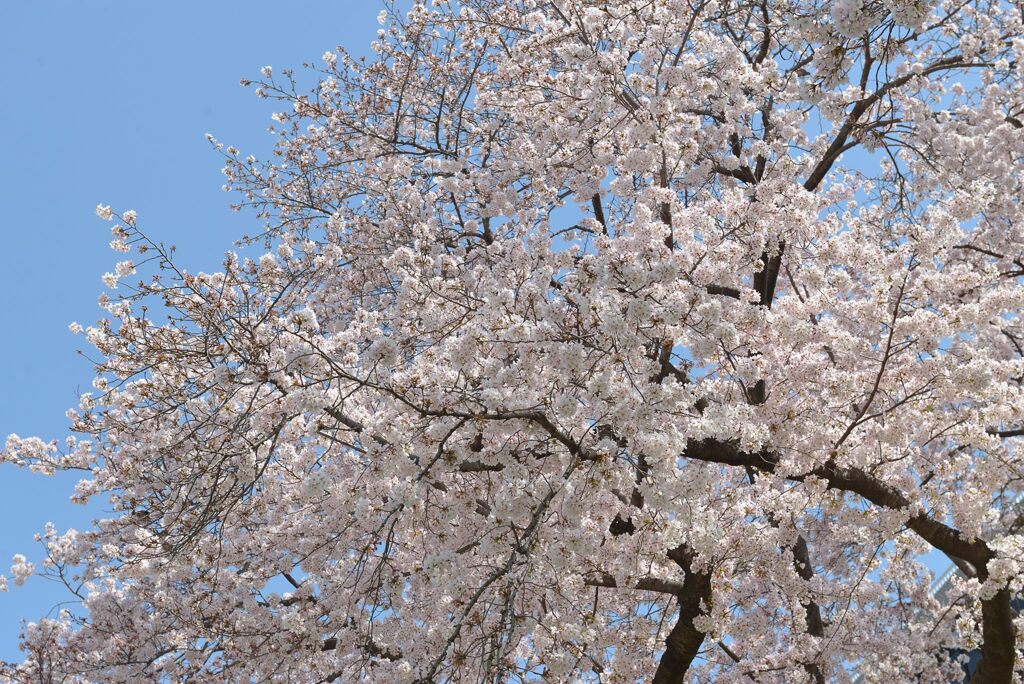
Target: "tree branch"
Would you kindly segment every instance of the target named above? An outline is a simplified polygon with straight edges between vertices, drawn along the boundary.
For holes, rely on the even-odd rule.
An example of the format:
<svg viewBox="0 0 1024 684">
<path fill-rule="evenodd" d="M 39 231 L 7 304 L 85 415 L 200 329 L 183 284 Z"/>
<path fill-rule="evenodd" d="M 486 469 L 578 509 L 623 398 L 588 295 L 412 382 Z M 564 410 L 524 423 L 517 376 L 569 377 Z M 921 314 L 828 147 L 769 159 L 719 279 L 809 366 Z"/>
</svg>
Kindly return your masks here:
<svg viewBox="0 0 1024 684">
<path fill-rule="evenodd" d="M 1004 587 L 993 597 L 982 602 L 983 631 L 982 662 L 971 684 L 1001 684 L 1012 680 L 1015 643 L 1010 591 Z M 807 473 L 785 475 L 788 480 L 802 481 L 811 476 L 825 480 L 829 488 L 852 492 L 879 506 L 890 509 L 911 511 L 916 508 L 902 492 L 857 468 L 843 468 L 830 461 Z M 978 578 L 984 582 L 988 576 L 988 564 L 996 555 L 981 539 L 966 539 L 961 532 L 933 518 L 922 510 L 910 515 L 906 525 L 923 539 L 949 556 L 968 560 L 977 570 Z M 734 444 L 713 439 L 707 439 L 689 444 L 682 455 L 689 459 L 727 465 L 751 467 L 764 472 L 775 472 L 781 462 L 778 454 L 765 450 L 755 453 L 744 452 Z"/>
<path fill-rule="evenodd" d="M 668 555 L 686 573 L 682 589 L 678 594 L 679 610 L 676 622 L 666 639 L 666 648 L 661 658 L 653 680 L 653 684 L 681 684 L 706 635 L 694 626 L 693 620 L 701 615 L 704 606 L 710 606 L 712 598 L 711 573 L 694 571 L 692 566 L 695 555 L 685 544 L 668 551 Z"/>
</svg>

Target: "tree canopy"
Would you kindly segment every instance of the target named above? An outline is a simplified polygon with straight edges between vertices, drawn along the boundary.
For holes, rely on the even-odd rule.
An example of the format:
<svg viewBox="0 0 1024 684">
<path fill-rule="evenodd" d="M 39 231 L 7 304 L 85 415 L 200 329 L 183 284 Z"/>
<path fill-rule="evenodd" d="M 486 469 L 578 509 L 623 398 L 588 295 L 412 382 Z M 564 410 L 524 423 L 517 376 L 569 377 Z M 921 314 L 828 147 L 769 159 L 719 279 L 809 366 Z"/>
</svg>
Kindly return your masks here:
<svg viewBox="0 0 1024 684">
<path fill-rule="evenodd" d="M 601 682 L 849 682 L 949 682 L 963 676 L 957 653 L 980 652 L 974 683 L 1021 682 L 1024 670 L 1014 598 L 1024 583 L 1024 517 L 1015 505 L 1024 490 L 1024 7 L 1019 0 L 438 0 L 384 11 L 371 58 L 354 58 L 340 48 L 299 74 L 264 67 L 255 94 L 278 102 L 275 156 L 261 161 L 215 141 L 240 209 L 255 212 L 262 226 L 212 273 L 191 273 L 131 212 L 97 208 L 114 226 L 113 249 L 130 254 L 106 276 L 105 319 L 82 331 L 96 359 L 94 390 L 70 413 L 75 437 L 61 443 L 11 436 L 2 457 L 30 468 L 83 470 L 76 497 L 109 499 L 110 516 L 86 531 L 46 530 L 44 572 L 66 582 L 75 603 L 24 631 L 25 660 L 2 670 L 13 681 Z M 940 603 L 921 557 L 936 549 L 962 571 Z M 21 558 L 15 579 L 34 570 Z"/>
</svg>

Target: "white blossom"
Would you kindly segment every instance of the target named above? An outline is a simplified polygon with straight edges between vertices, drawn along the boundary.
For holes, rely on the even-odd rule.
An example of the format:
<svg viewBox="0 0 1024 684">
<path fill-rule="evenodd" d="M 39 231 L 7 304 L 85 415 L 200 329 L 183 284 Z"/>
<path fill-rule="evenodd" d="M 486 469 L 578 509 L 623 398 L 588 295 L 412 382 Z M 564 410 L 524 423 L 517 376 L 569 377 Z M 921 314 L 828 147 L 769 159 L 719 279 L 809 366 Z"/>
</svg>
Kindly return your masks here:
<svg viewBox="0 0 1024 684">
<path fill-rule="evenodd" d="M 27 560 L 25 556 L 21 554 L 15 554 L 12 559 L 12 564 L 10 570 L 15 586 L 22 586 L 28 577 L 35 573 L 35 565 Z"/>
</svg>

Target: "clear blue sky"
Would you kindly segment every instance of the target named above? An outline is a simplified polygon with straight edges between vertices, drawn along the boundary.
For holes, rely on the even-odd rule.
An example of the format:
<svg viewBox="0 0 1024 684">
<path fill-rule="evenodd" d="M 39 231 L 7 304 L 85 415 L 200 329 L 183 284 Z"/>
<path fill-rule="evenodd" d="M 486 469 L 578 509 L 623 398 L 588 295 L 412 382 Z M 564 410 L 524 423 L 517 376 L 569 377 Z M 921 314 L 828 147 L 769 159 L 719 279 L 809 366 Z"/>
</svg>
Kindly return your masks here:
<svg viewBox="0 0 1024 684">
<path fill-rule="evenodd" d="M 66 329 L 72 320 L 87 325 L 99 318 L 100 274 L 111 269 L 118 255 L 108 249 L 110 225 L 94 217 L 96 203 L 136 209 L 148 233 L 179 246 L 180 259 L 194 270 L 214 268 L 234 239 L 255 227 L 253 216 L 229 211 L 230 197 L 221 191 L 220 159 L 204 138 L 206 131 L 247 153 L 265 157 L 274 141 L 266 132 L 271 106 L 237 84 L 241 77 L 256 77 L 262 65 L 296 68 L 340 44 L 362 53 L 375 36 L 379 0 L 132 2 L 128 0 L 37 0 L 30 2 L 0 2 L 0 232 L 0 300 L 5 323 L 0 346 L 0 441 L 10 433 L 60 439 L 67 434 L 66 410 L 77 403 L 77 392 L 90 390 L 91 366 L 75 352 L 85 343 Z M 2 466 L 0 470 L 0 573 L 7 574 L 12 554 L 22 552 L 38 563 L 41 551 L 32 536 L 51 520 L 61 529 L 86 527 L 102 506 L 87 510 L 67 502 L 77 477 L 45 477 Z M 33 577 L 22 587 L 0 594 L 0 659 L 18 660 L 17 637 L 21 618 L 39 619 L 65 596 L 57 586 Z"/>
</svg>

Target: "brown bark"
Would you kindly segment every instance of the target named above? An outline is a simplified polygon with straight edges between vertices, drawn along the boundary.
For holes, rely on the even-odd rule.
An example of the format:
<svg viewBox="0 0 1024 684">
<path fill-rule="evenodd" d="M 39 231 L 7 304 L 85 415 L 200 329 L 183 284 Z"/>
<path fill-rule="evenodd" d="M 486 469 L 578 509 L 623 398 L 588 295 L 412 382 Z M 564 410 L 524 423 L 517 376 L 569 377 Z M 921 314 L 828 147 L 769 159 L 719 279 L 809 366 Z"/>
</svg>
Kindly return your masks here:
<svg viewBox="0 0 1024 684">
<path fill-rule="evenodd" d="M 1011 684 L 1013 677 L 1013 666 L 1015 658 L 1015 638 L 1011 603 L 1012 597 L 1009 589 L 1003 588 L 992 598 L 982 602 L 982 630 L 983 642 L 981 650 L 982 657 L 977 670 L 970 680 L 970 684 Z"/>
<path fill-rule="evenodd" d="M 712 598 L 711 577 L 709 572 L 693 571 L 694 554 L 687 547 L 681 546 L 669 551 L 669 557 L 683 569 L 685 577 L 681 591 L 677 594 L 679 605 L 679 613 L 675 624 L 666 639 L 666 648 L 661 658 L 653 680 L 653 684 L 682 684 L 686 673 L 700 649 L 706 635 L 694 626 L 693 620 L 702 613 L 702 606 L 710 606 Z"/>
<path fill-rule="evenodd" d="M 803 535 L 799 535 L 792 549 L 795 569 L 800 577 L 806 581 L 813 579 L 814 571 L 810 561 L 808 545 Z M 812 598 L 802 604 L 806 612 L 806 621 L 807 631 L 810 635 L 820 638 L 824 636 L 824 627 L 819 606 Z M 804 669 L 816 684 L 824 684 L 825 678 L 818 663 L 804 663 Z"/>
</svg>

